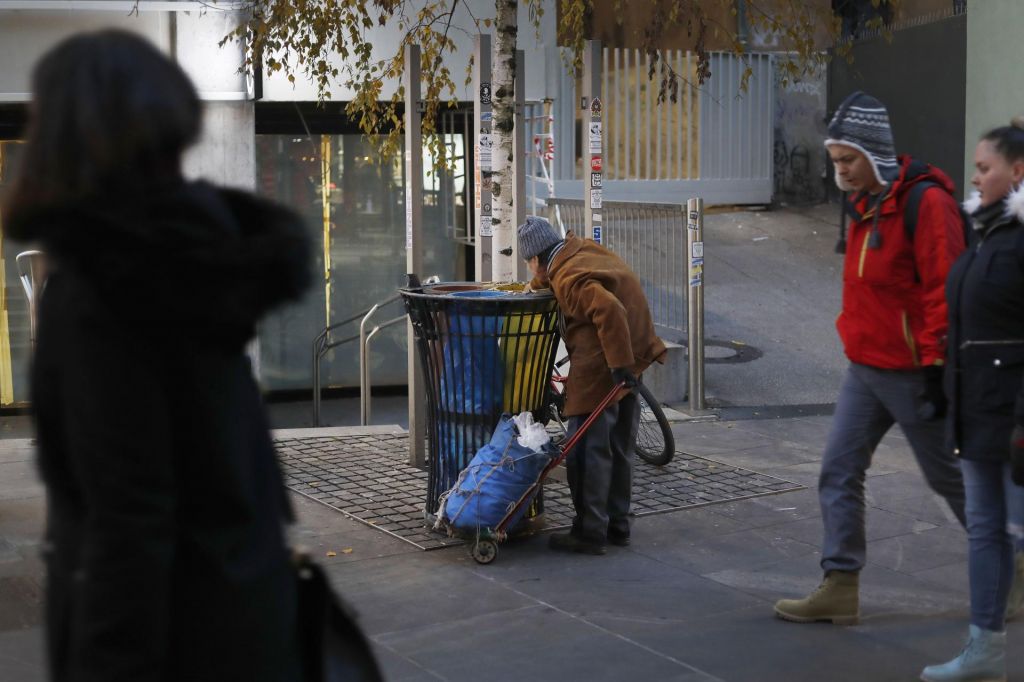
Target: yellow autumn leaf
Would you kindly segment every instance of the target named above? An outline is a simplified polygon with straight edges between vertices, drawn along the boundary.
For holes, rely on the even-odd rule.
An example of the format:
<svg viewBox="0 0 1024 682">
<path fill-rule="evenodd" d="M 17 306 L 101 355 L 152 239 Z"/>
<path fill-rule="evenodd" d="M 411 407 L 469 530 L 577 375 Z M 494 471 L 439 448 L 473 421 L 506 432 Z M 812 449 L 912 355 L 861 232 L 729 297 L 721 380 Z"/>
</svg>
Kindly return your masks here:
<svg viewBox="0 0 1024 682">
<path fill-rule="evenodd" d="M 333 557 L 337 556 L 336 552 L 332 551 L 325 552 L 327 557 Z"/>
</svg>

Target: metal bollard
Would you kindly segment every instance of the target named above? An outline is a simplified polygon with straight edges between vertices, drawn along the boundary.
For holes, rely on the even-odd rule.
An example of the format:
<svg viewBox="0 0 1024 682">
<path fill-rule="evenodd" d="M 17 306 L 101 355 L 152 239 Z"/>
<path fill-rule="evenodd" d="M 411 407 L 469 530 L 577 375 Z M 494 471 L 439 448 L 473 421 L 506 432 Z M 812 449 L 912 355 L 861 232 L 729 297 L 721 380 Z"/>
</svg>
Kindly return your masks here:
<svg viewBox="0 0 1024 682">
<path fill-rule="evenodd" d="M 37 312 L 38 302 L 42 294 L 46 279 L 45 256 L 44 252 L 32 250 L 19 253 L 16 257 L 17 265 L 21 282 L 29 303 L 30 339 L 30 345 L 34 349 L 37 338 Z"/>
<path fill-rule="evenodd" d="M 706 409 L 704 377 L 704 320 L 703 303 L 704 299 L 703 276 L 704 259 L 703 236 L 703 201 L 700 197 L 687 200 L 687 239 L 688 269 L 688 381 L 689 403 L 691 411 Z"/>
</svg>

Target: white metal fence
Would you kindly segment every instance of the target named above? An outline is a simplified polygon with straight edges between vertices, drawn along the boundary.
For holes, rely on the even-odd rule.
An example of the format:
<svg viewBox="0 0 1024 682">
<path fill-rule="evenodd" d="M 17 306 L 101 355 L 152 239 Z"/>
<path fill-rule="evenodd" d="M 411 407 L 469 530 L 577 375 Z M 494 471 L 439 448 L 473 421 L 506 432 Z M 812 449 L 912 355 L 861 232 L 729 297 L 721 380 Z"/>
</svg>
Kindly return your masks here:
<svg viewBox="0 0 1024 682">
<path fill-rule="evenodd" d="M 771 54 L 710 54 L 711 79 L 697 89 L 681 82 L 676 101 L 657 102 L 661 68 L 649 79 L 650 58 L 639 50 L 605 47 L 602 59 L 602 96 L 605 116 L 603 130 L 605 199 L 660 203 L 678 201 L 681 197 L 702 196 L 707 204 L 765 204 L 771 202 L 773 186 L 773 138 L 774 80 Z M 578 149 L 580 117 L 579 94 L 574 76 L 562 69 L 559 84 L 560 97 L 547 107 L 555 157 L 547 163 L 550 183 L 536 163 L 528 171 L 528 194 L 543 199 L 549 197 L 583 197 L 582 150 Z M 680 50 L 661 51 L 658 62 L 671 65 L 675 73 L 696 85 L 696 55 Z M 542 121 L 539 104 L 527 115 Z M 746 69 L 751 69 L 745 91 L 740 89 Z M 541 129 L 538 123 L 528 131 L 531 137 Z"/>
<path fill-rule="evenodd" d="M 687 327 L 687 307 L 686 206 L 677 204 L 605 201 L 603 205 L 603 244 L 621 257 L 640 278 L 656 325 L 661 333 L 676 342 L 681 338 Z M 582 236 L 584 230 L 584 202 L 580 199 L 556 199 L 547 200 L 552 221 L 557 207 L 564 228 Z"/>
</svg>

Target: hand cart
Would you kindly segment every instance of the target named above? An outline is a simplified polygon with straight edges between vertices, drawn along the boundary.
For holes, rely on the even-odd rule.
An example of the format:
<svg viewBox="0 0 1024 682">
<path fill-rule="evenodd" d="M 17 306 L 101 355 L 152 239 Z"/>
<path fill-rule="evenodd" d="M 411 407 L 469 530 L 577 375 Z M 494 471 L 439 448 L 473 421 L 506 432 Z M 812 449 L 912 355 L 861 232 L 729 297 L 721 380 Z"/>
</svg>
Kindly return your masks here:
<svg viewBox="0 0 1024 682">
<path fill-rule="evenodd" d="M 562 463 L 581 438 L 614 399 L 618 393 L 626 388 L 625 383 L 619 383 L 613 388 L 573 435 L 562 445 L 558 453 L 542 470 L 537 480 L 525 491 L 497 525 L 493 528 L 479 528 L 471 538 L 470 555 L 478 564 L 490 564 L 496 559 L 498 552 L 498 543 L 506 538 L 509 523 L 524 506 L 532 502 L 537 491 L 551 471 Z"/>
</svg>

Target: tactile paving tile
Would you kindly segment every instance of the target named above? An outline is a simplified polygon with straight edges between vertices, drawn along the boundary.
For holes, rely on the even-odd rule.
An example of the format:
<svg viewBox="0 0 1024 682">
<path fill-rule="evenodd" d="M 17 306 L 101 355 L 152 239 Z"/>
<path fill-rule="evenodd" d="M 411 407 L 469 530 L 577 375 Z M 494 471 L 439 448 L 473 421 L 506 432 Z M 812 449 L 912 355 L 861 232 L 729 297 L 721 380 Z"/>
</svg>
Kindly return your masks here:
<svg viewBox="0 0 1024 682">
<path fill-rule="evenodd" d="M 276 440 L 276 444 L 287 487 L 353 518 L 426 550 L 459 544 L 463 541 L 427 527 L 423 512 L 428 472 L 407 464 L 408 438 L 404 433 L 301 438 Z M 768 475 L 724 464 L 678 451 L 669 465 L 660 468 L 635 459 L 632 510 L 638 516 L 676 511 L 688 508 L 802 489 L 800 485 Z M 567 527 L 571 521 L 573 508 L 566 483 L 550 479 L 544 485 L 545 530 Z"/>
</svg>

